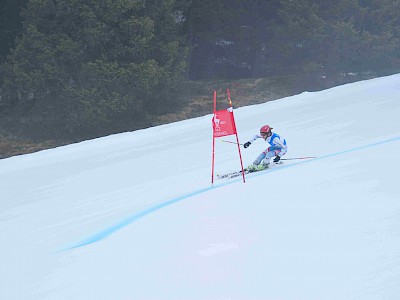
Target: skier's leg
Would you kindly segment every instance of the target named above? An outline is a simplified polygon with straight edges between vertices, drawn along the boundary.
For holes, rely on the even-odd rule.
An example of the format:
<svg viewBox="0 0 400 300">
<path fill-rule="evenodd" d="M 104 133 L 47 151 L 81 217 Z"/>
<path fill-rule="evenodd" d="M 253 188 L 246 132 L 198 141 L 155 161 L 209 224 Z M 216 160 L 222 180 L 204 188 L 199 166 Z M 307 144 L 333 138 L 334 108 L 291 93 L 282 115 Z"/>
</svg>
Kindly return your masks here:
<svg viewBox="0 0 400 300">
<path fill-rule="evenodd" d="M 254 160 L 253 164 L 256 166 L 258 166 L 261 162 L 266 156 L 266 152 L 264 151 Z"/>
<path fill-rule="evenodd" d="M 255 171 L 258 167 L 261 162 L 265 157 L 265 152 L 261 152 L 263 153 L 260 153 L 258 157 L 254 160 L 253 164 L 252 164 L 246 168 L 248 172 L 249 171 Z"/>
<path fill-rule="evenodd" d="M 265 153 L 265 157 L 263 158 L 262 163 L 264 167 L 268 167 L 270 163 L 270 159 L 275 156 L 276 156 L 275 151 L 270 151 Z"/>
</svg>

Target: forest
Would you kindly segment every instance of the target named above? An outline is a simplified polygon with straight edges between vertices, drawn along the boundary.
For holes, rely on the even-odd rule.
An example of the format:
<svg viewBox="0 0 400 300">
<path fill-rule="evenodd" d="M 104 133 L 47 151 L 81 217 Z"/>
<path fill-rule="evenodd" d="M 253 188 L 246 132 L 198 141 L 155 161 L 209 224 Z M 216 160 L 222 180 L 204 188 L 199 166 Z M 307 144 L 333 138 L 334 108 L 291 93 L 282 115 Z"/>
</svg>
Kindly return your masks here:
<svg viewBox="0 0 400 300">
<path fill-rule="evenodd" d="M 136 0 L 0 0 L 0 134 L 40 140 L 53 139 L 84 139 L 153 126 L 154 116 L 172 113 L 182 106 L 182 88 L 191 82 L 296 76 L 311 83 L 322 78 L 334 84 L 347 75 L 373 77 L 399 73 L 400 67 L 400 1 L 394 0 Z"/>
</svg>

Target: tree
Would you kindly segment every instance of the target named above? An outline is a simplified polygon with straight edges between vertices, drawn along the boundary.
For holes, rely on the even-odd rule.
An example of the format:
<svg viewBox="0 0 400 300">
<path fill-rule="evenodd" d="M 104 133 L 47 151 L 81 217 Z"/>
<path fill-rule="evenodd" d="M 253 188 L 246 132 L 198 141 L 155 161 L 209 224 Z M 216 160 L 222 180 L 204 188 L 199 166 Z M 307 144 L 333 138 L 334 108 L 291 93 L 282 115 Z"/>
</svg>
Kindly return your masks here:
<svg viewBox="0 0 400 300">
<path fill-rule="evenodd" d="M 0 3 L 0 42 L 1 40 L 0 49 L 0 63 L 4 61 L 6 56 L 14 46 L 15 38 L 21 33 L 22 27 L 22 21 L 20 15 L 22 8 L 25 7 L 28 0 L 2 0 Z"/>
<path fill-rule="evenodd" d="M 363 52 L 365 59 L 363 67 L 366 70 L 375 70 L 380 74 L 386 74 L 391 72 L 400 70 L 400 35 L 398 29 L 400 25 L 400 3 L 395 0 L 371 0 L 365 8 L 363 39 L 364 47 Z"/>
<path fill-rule="evenodd" d="M 175 11 L 175 0 L 154 0 L 150 1 L 132 0 L 31 0 L 24 14 L 24 32 L 11 56 L 2 67 L 3 86 L 1 90 L 0 109 L 11 111 L 19 116 L 37 130 L 48 129 L 50 123 L 55 135 L 70 133 L 90 134 L 107 132 L 114 122 L 126 129 L 140 127 L 145 123 L 149 109 L 157 104 L 168 108 L 168 95 L 180 79 L 185 67 L 185 50 L 181 45 Z"/>
<path fill-rule="evenodd" d="M 320 15 L 320 11 L 318 5 L 312 1 L 304 0 L 282 1 L 278 13 L 279 18 L 273 26 L 273 37 L 271 51 L 271 55 L 276 62 L 274 72 L 281 75 L 294 74 L 307 74 L 318 73 L 320 68 L 321 53 L 319 51 L 324 38 L 327 36 L 326 29 L 327 23 Z"/>
<path fill-rule="evenodd" d="M 190 79 L 217 77 L 243 77 L 297 74 L 322 75 L 328 73 L 331 77 L 341 73 L 352 72 L 364 73 L 381 70 L 388 72 L 398 69 L 399 59 L 399 37 L 400 3 L 395 0 L 337 0 L 333 1 L 313 0 L 237 0 L 199 1 L 193 0 L 187 15 L 187 23 L 189 43 L 192 47 L 190 63 Z"/>
</svg>

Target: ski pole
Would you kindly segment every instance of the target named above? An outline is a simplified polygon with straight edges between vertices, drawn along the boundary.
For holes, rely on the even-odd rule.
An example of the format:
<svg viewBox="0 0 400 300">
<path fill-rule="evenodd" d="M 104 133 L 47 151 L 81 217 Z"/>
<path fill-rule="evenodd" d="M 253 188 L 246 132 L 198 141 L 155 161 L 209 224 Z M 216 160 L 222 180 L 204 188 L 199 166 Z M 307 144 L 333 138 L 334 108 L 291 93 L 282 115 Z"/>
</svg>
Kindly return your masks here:
<svg viewBox="0 0 400 300">
<path fill-rule="evenodd" d="M 220 140 L 223 142 L 230 143 L 238 145 L 243 145 L 243 144 L 235 142 L 228 141 L 224 140 Z"/>
<path fill-rule="evenodd" d="M 279 160 L 293 160 L 306 159 L 317 158 L 313 156 L 308 156 L 310 157 L 304 157 L 290 158 L 282 158 Z"/>
</svg>

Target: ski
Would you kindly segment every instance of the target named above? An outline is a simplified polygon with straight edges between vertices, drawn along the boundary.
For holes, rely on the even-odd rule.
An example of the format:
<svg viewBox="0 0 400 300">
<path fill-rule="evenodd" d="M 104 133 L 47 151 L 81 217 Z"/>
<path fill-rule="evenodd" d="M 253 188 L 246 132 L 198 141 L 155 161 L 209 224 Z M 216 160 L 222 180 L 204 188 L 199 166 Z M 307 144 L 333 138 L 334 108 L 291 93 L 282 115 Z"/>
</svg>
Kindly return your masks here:
<svg viewBox="0 0 400 300">
<path fill-rule="evenodd" d="M 224 174 L 217 174 L 217 179 L 221 179 L 234 178 L 240 176 L 242 173 L 242 171 L 234 171 L 236 172 L 232 172 Z M 245 169 L 245 174 L 247 174 L 247 172 Z"/>
<path fill-rule="evenodd" d="M 229 179 L 237 177 L 242 175 L 242 170 L 238 171 L 237 171 L 219 175 L 218 173 L 217 175 L 217 179 Z M 272 163 L 267 167 L 254 170 L 249 170 L 245 169 L 244 172 L 246 174 L 258 172 L 270 169 L 276 167 L 280 165 L 283 165 L 283 162 L 279 161 L 281 162 L 276 163 Z"/>
</svg>

